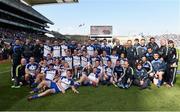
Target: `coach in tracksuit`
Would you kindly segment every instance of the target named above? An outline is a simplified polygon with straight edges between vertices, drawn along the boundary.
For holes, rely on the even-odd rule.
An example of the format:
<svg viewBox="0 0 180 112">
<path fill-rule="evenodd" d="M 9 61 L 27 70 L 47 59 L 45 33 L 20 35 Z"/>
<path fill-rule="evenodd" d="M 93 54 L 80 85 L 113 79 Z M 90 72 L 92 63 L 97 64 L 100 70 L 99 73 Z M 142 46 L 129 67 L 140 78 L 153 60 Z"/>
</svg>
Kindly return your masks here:
<svg viewBox="0 0 180 112">
<path fill-rule="evenodd" d="M 137 57 L 136 48 L 132 46 L 132 42 L 133 41 L 129 40 L 127 42 L 126 52 L 126 56 L 129 62 L 129 64 L 131 67 L 135 67 L 135 62 Z"/>
<path fill-rule="evenodd" d="M 14 46 L 12 46 L 12 62 L 13 60 L 12 69 L 12 76 L 13 74 L 12 79 L 14 79 L 16 75 L 16 68 L 20 63 L 21 58 L 22 54 L 22 46 L 20 45 L 20 41 L 21 40 L 17 39 L 16 38 Z"/>
<path fill-rule="evenodd" d="M 147 48 L 150 47 L 152 48 L 154 52 L 157 52 L 159 48 L 158 44 L 155 42 L 155 38 L 153 36 L 152 38 L 151 36 L 150 41 L 147 45 Z"/>
<path fill-rule="evenodd" d="M 168 46 L 167 61 L 167 83 L 169 87 L 172 87 L 175 80 L 176 75 L 175 71 L 176 72 L 175 68 L 177 67 L 177 62 L 178 62 L 176 53 L 176 49 L 174 47 L 174 42 L 171 40 L 168 41 L 169 48 Z"/>
<path fill-rule="evenodd" d="M 23 56 L 27 61 L 28 63 L 30 58 L 33 54 L 33 45 L 31 44 L 29 39 L 26 39 L 26 43 L 22 46 Z"/>
</svg>

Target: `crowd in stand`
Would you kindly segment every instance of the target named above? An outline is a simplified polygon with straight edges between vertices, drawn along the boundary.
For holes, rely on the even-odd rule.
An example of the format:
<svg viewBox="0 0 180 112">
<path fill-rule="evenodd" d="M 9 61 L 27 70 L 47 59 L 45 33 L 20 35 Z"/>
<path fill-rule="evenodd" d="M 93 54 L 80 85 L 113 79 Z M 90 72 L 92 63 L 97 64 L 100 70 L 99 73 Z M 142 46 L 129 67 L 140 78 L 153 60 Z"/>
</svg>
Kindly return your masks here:
<svg viewBox="0 0 180 112">
<path fill-rule="evenodd" d="M 157 86 L 158 88 L 165 84 L 168 87 L 173 87 L 175 82 L 177 62 L 178 62 L 177 57 L 176 49 L 174 47 L 174 42 L 171 40 L 166 40 L 164 39 L 160 40 L 160 46 L 156 43 L 155 38 L 151 37 L 148 43 L 143 39 L 128 40 L 125 45 L 121 45 L 120 41 L 116 39 L 116 41 L 113 45 L 108 43 L 106 39 L 102 41 L 94 40 L 90 40 L 90 38 L 87 42 L 67 41 L 55 41 L 51 42 L 47 39 L 46 42 L 42 42 L 38 39 L 34 41 L 27 39 L 23 41 L 19 39 L 16 39 L 11 48 L 12 56 L 12 81 L 14 82 L 12 88 L 19 88 L 24 85 L 28 85 L 33 89 L 30 93 L 39 93 L 29 97 L 28 100 L 34 99 L 51 94 L 60 92 L 63 93 L 70 87 L 75 93 L 79 93 L 76 89 L 81 86 L 91 86 L 98 87 L 99 84 L 106 85 L 113 85 L 120 88 L 129 88 L 133 85 L 137 86 L 141 89 L 149 88 L 153 84 Z"/>
</svg>

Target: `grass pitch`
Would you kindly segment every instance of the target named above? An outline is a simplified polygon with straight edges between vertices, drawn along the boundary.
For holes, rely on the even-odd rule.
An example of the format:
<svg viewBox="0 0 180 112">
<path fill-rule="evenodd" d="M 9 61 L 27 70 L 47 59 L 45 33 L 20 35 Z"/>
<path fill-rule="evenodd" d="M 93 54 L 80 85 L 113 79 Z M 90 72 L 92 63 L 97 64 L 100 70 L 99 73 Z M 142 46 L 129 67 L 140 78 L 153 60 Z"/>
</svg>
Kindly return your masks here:
<svg viewBox="0 0 180 112">
<path fill-rule="evenodd" d="M 127 90 L 123 89 L 116 88 L 112 86 L 99 86 L 98 88 L 88 87 L 79 87 L 80 94 L 74 94 L 72 91 L 68 90 L 66 94 L 58 94 L 42 98 L 28 102 L 26 97 L 30 95 L 29 94 L 30 89 L 27 87 L 23 87 L 20 89 L 11 89 L 10 74 L 10 65 L 9 61 L 4 63 L 0 63 L 0 110 L 4 110 L 8 111 L 15 110 L 13 111 L 28 110 L 34 111 L 43 110 L 49 111 L 58 110 L 66 110 L 70 111 L 73 110 L 77 111 L 84 110 L 91 110 L 96 111 L 101 110 L 101 111 L 105 110 L 112 111 L 120 110 L 124 111 L 126 110 L 130 111 L 135 110 L 140 110 L 145 111 L 150 110 L 155 111 L 162 110 L 172 111 L 177 110 L 175 111 L 180 111 L 180 75 L 177 75 L 177 82 L 173 88 L 168 88 L 164 87 L 158 88 L 153 85 L 150 87 L 153 89 L 140 90 L 134 86 Z"/>
</svg>

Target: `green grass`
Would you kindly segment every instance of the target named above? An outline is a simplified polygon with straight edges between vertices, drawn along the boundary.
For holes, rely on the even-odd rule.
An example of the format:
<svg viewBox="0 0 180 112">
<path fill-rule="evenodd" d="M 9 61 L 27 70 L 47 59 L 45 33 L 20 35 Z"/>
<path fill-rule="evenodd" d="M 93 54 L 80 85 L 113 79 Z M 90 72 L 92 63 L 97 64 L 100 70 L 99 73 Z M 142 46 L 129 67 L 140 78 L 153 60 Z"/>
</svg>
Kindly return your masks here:
<svg viewBox="0 0 180 112">
<path fill-rule="evenodd" d="M 73 91 L 69 91 L 65 94 L 58 94 L 46 97 L 29 102 L 26 99 L 29 94 L 27 93 L 31 90 L 27 87 L 24 87 L 20 89 L 11 89 L 10 87 L 11 85 L 9 72 L 5 72 L 7 73 L 0 73 L 0 110 L 5 110 L 7 111 L 14 110 L 18 111 L 23 110 L 44 110 L 48 111 L 57 110 L 70 110 L 68 111 L 75 110 L 114 110 L 112 111 L 119 110 L 143 110 L 143 111 L 147 110 L 151 110 L 156 111 L 161 110 L 174 111 L 172 110 L 180 111 L 180 75 L 177 76 L 177 82 L 175 86 L 176 87 L 170 88 L 163 87 L 159 88 L 159 89 L 152 85 L 152 89 L 151 90 L 145 89 L 147 90 L 140 90 L 136 87 L 133 87 L 127 90 L 116 88 L 112 86 L 106 87 L 108 86 L 101 86 L 97 88 L 89 87 L 81 87 L 79 88 L 80 94 L 75 94 L 71 92 Z M 0 64 L 0 72 L 6 71 L 10 68 L 10 64 L 8 63 L 4 63 L 6 64 Z"/>
</svg>

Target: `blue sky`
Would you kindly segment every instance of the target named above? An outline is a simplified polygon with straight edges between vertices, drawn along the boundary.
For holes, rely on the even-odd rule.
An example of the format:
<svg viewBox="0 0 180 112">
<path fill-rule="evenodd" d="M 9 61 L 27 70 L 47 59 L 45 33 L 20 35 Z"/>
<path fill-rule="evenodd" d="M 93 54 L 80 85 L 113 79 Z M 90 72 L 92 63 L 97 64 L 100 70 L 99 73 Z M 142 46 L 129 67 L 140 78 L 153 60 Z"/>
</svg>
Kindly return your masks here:
<svg viewBox="0 0 180 112">
<path fill-rule="evenodd" d="M 113 35 L 121 35 L 126 36 L 131 35 L 138 34 L 142 32 L 146 35 L 153 35 L 167 33 L 176 33 L 180 34 L 180 0 L 79 0 L 79 3 L 75 4 L 58 4 L 44 5 L 34 6 L 35 9 L 51 20 L 56 24 L 50 27 L 50 29 L 60 32 L 64 34 L 89 34 L 91 25 L 113 25 Z M 85 26 L 78 28 L 79 24 L 83 24 L 84 22 Z"/>
</svg>

